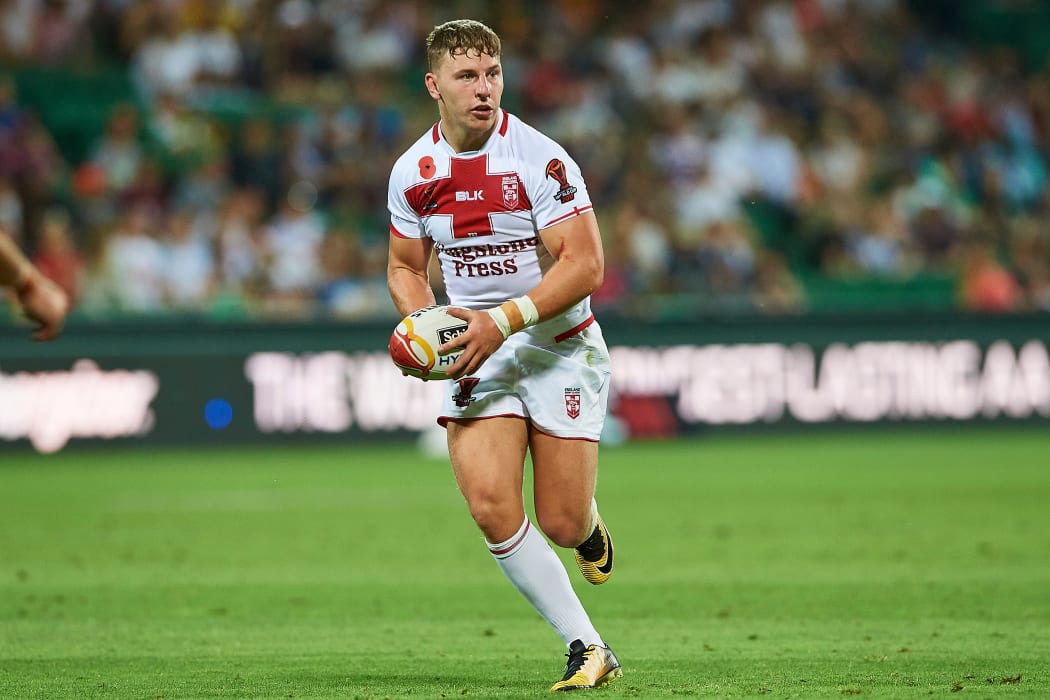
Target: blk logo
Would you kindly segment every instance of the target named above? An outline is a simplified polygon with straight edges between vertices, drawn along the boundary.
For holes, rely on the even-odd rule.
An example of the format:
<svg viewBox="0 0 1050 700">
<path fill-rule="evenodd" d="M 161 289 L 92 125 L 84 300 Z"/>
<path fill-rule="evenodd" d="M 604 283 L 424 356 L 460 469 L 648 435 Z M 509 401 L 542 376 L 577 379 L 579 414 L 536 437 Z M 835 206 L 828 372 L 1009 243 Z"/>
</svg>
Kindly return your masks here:
<svg viewBox="0 0 1050 700">
<path fill-rule="evenodd" d="M 472 201 L 484 201 L 484 190 L 475 190 L 473 191 L 456 191 L 455 196 L 457 202 Z"/>
</svg>

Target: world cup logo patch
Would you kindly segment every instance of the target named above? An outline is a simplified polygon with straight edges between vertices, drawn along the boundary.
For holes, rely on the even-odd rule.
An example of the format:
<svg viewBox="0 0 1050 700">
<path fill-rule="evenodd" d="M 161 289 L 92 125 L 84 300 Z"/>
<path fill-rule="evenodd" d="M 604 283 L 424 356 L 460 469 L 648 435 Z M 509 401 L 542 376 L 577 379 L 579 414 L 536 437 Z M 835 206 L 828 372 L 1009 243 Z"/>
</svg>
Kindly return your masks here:
<svg viewBox="0 0 1050 700">
<path fill-rule="evenodd" d="M 560 159 L 553 159 L 548 162 L 545 172 L 546 177 L 555 180 L 559 187 L 558 192 L 553 197 L 563 204 L 567 203 L 573 200 L 577 191 L 576 187 L 569 184 L 566 165 Z"/>
<path fill-rule="evenodd" d="M 569 418 L 574 420 L 578 418 L 580 414 L 581 404 L 581 390 L 578 388 L 565 388 L 565 400 L 566 412 Z"/>
</svg>

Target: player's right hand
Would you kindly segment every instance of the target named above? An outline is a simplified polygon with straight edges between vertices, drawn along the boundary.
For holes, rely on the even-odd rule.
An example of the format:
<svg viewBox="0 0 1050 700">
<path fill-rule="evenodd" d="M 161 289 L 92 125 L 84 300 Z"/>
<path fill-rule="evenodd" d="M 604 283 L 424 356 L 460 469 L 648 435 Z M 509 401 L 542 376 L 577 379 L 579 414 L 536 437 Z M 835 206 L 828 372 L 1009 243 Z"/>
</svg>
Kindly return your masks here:
<svg viewBox="0 0 1050 700">
<path fill-rule="evenodd" d="M 441 345 L 438 349 L 439 354 L 458 348 L 463 348 L 461 356 L 445 373 L 452 379 L 458 379 L 476 373 L 481 366 L 504 342 L 504 336 L 488 312 L 466 309 L 458 307 L 449 307 L 448 314 L 468 322 L 468 329 L 455 338 Z"/>
</svg>

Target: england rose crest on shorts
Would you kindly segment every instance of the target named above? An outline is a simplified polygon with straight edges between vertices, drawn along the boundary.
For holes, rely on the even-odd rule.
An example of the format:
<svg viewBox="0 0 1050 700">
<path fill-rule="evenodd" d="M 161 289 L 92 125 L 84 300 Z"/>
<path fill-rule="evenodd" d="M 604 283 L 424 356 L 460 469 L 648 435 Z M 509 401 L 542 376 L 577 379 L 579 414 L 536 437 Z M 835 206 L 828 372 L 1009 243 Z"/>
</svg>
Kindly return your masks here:
<svg viewBox="0 0 1050 700">
<path fill-rule="evenodd" d="M 565 397 L 566 413 L 568 417 L 574 420 L 578 418 L 580 414 L 581 402 L 581 391 L 579 387 L 571 388 L 566 387 L 565 390 Z"/>
</svg>

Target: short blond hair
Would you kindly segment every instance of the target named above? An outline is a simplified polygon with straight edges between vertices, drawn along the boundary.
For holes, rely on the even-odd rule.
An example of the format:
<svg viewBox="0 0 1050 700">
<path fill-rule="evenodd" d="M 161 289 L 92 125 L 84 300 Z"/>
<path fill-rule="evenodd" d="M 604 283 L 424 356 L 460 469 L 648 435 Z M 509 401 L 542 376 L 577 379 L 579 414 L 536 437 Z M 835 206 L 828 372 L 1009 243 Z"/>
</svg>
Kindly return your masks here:
<svg viewBox="0 0 1050 700">
<path fill-rule="evenodd" d="M 494 57 L 501 56 L 501 39 L 491 28 L 479 21 L 467 19 L 459 19 L 446 22 L 435 27 L 426 38 L 426 48 L 429 71 L 433 72 L 445 55 L 451 57 L 473 51 Z"/>
</svg>

